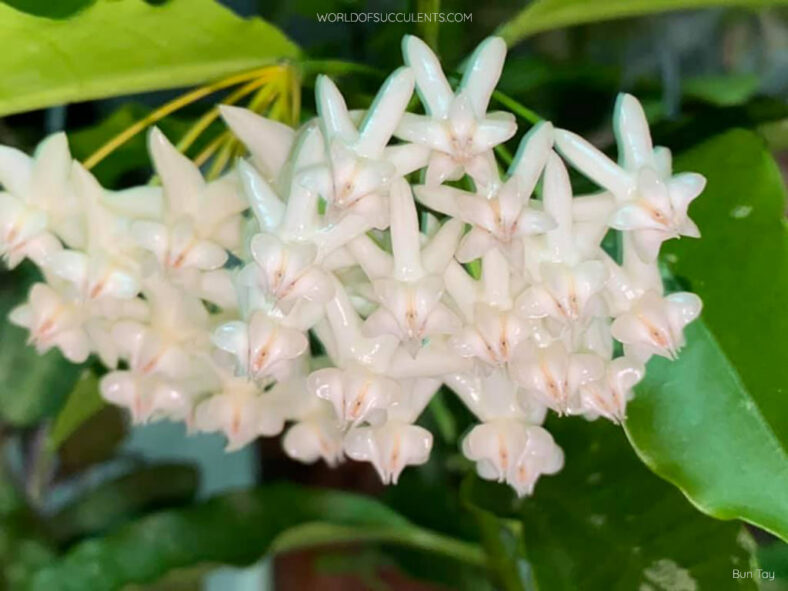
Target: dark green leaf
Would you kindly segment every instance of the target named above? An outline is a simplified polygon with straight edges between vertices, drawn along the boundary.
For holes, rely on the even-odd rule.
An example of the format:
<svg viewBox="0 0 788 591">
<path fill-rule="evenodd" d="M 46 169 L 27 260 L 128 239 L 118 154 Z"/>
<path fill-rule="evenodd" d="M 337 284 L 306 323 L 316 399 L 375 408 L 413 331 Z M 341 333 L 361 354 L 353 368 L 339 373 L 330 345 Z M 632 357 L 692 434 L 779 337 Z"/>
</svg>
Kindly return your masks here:
<svg viewBox="0 0 788 591">
<path fill-rule="evenodd" d="M 97 0 L 58 0 L 54 2 L 47 0 L 1 0 L 6 4 L 20 11 L 34 15 L 49 18 L 66 18 L 84 9 L 95 2 Z"/>
<path fill-rule="evenodd" d="M 89 589 L 93 591 L 116 589 L 128 583 L 153 581 L 171 569 L 211 562 L 236 565 L 250 564 L 271 551 L 281 551 L 340 541 L 385 542 L 428 550 L 472 564 L 484 564 L 483 552 L 476 546 L 414 526 L 399 515 L 373 499 L 343 492 L 305 488 L 283 483 L 245 492 L 231 493 L 191 507 L 160 512 L 113 531 L 104 537 L 92 539 L 78 544 L 61 559 L 38 571 L 31 582 L 31 589 L 46 591 Z"/>
<path fill-rule="evenodd" d="M 178 464 L 160 464 L 139 469 L 114 480 L 102 484 L 96 488 L 80 496 L 78 500 L 63 509 L 50 519 L 49 525 L 61 541 L 99 533 L 150 510 L 186 503 L 192 500 L 196 492 L 199 479 L 198 471 L 193 466 Z"/>
<path fill-rule="evenodd" d="M 43 526 L 36 516 L 25 503 L 22 497 L 13 485 L 4 467 L 0 466 L 0 589 L 17 588 L 41 565 L 51 560 L 55 553 L 48 543 Z"/>
<path fill-rule="evenodd" d="M 788 338 L 788 314 L 784 313 L 788 295 L 788 237 L 784 220 L 785 194 L 779 169 L 757 134 L 737 129 L 707 141 L 676 160 L 677 169 L 698 171 L 708 178 L 708 187 L 689 212 L 701 229 L 703 239 L 668 242 L 663 253 L 672 273 L 704 299 L 702 319 L 687 329 L 687 346 L 674 364 L 658 358 L 649 363 L 646 377 L 628 411 L 627 432 L 639 455 L 653 470 L 682 489 L 702 511 L 721 518 L 740 517 L 788 539 Z"/>
</svg>

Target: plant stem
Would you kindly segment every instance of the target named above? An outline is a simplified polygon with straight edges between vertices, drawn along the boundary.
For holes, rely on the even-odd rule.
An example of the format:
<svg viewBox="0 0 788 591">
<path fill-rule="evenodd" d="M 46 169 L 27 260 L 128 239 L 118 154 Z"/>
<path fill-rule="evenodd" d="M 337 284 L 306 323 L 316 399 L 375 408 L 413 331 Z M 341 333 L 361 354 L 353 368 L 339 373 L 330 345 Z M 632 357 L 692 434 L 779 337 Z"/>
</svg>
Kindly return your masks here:
<svg viewBox="0 0 788 591">
<path fill-rule="evenodd" d="M 492 98 L 511 110 L 517 115 L 523 119 L 532 123 L 532 124 L 536 124 L 543 120 L 537 113 L 526 107 L 521 103 L 499 91 L 495 90 L 492 95 Z"/>
<path fill-rule="evenodd" d="M 342 526 L 321 522 L 313 522 L 296 526 L 283 532 L 271 544 L 271 553 L 279 553 L 307 547 L 339 543 L 376 542 L 389 543 L 416 548 L 440 554 L 453 559 L 482 568 L 487 567 L 487 558 L 482 548 L 474 544 L 414 526 L 403 527 L 391 526 L 378 526 L 365 528 Z"/>
</svg>

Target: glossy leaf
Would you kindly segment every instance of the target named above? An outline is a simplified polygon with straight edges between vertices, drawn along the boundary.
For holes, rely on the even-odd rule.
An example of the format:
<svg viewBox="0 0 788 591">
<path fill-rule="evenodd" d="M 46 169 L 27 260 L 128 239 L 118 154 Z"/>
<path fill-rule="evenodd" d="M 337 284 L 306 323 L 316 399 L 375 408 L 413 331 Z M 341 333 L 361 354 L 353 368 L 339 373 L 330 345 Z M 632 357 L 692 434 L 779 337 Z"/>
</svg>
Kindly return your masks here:
<svg viewBox="0 0 788 591">
<path fill-rule="evenodd" d="M 487 508 L 521 519 L 527 560 L 531 566 L 536 588 L 554 591 L 612 591 L 685 589 L 718 591 L 757 589 L 753 580 L 736 580 L 731 577 L 732 568 L 747 570 L 753 568 L 752 550 L 753 542 L 740 523 L 718 521 L 701 514 L 673 487 L 651 474 L 631 450 L 621 429 L 603 420 L 588 422 L 580 418 L 563 418 L 550 420 L 547 426 L 566 453 L 566 465 L 558 475 L 539 479 L 533 497 L 520 501 L 504 486 L 476 481 L 473 496 Z"/>
<path fill-rule="evenodd" d="M 50 19 L 15 10 L 6 4 L 0 4 L 0 22 L 2 26 L 0 61 L 0 115 L 31 110 L 53 105 L 152 90 L 192 85 L 263 65 L 281 58 L 295 58 L 298 54 L 297 47 L 276 28 L 260 19 L 241 19 L 213 0 L 173 0 L 157 5 L 139 0 L 112 2 L 101 0 L 66 19 Z"/>
<path fill-rule="evenodd" d="M 675 363 L 654 359 L 628 410 L 627 432 L 639 455 L 655 472 L 677 485 L 703 511 L 721 518 L 742 518 L 788 539 L 788 331 L 788 236 L 784 220 L 785 192 L 778 167 L 758 136 L 748 131 L 734 130 L 705 142 L 676 160 L 677 169 L 698 171 L 708 177 L 707 189 L 689 210 L 704 236 L 701 240 L 670 241 L 663 250 L 670 271 L 705 301 L 701 320 L 687 328 L 688 344 Z"/>
<path fill-rule="evenodd" d="M 497 34 L 503 37 L 509 46 L 515 45 L 524 39 L 536 33 L 575 25 L 628 17 L 640 16 L 674 10 L 683 10 L 716 6 L 728 6 L 761 7 L 771 5 L 785 4 L 785 0 L 592 0 L 535 0 L 529 4 L 512 19 L 500 27 Z"/>
<path fill-rule="evenodd" d="M 333 542 L 384 542 L 432 551 L 468 563 L 480 565 L 484 563 L 483 553 L 477 546 L 420 528 L 373 499 L 343 492 L 305 488 L 283 483 L 248 491 L 227 494 L 187 508 L 170 510 L 150 515 L 101 537 L 79 543 L 62 558 L 39 570 L 30 582 L 30 589 L 51 591 L 90 589 L 94 591 L 117 589 L 128 583 L 141 583 L 153 581 L 172 569 L 206 563 L 241 565 L 250 564 L 269 552 L 283 551 Z"/>
<path fill-rule="evenodd" d="M 186 503 L 192 500 L 198 487 L 199 477 L 197 469 L 192 466 L 180 464 L 161 464 L 141 468 L 118 478 L 104 483 L 80 496 L 76 501 L 61 510 L 50 518 L 48 525 L 61 541 L 95 534 L 117 525 L 121 522 L 155 509 Z"/>
<path fill-rule="evenodd" d="M 28 290 L 36 275 L 25 265 L 13 272 L 0 274 L 0 418 L 17 426 L 27 426 L 55 413 L 82 373 L 82 366 L 73 364 L 66 360 L 58 350 L 53 349 L 42 356 L 37 354 L 35 348 L 27 344 L 28 334 L 26 330 L 10 324 L 7 319 L 9 312 L 26 299 Z"/>
</svg>

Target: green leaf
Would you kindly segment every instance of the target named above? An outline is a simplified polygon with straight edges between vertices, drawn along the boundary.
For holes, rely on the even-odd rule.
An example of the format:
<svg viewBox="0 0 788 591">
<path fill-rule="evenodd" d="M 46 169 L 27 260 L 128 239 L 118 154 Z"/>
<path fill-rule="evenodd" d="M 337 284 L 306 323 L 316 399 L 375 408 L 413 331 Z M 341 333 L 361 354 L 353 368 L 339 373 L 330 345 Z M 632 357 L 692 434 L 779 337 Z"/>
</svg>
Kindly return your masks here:
<svg viewBox="0 0 788 591">
<path fill-rule="evenodd" d="M 701 99 L 716 105 L 725 106 L 742 104 L 753 96 L 758 90 L 760 79 L 755 73 L 732 73 L 723 75 L 707 75 L 688 78 L 682 81 L 682 90 L 688 96 Z"/>
<path fill-rule="evenodd" d="M 643 461 L 658 474 L 677 485 L 703 511 L 723 519 L 740 517 L 788 540 L 788 336 L 788 314 L 784 313 L 788 296 L 788 236 L 784 220 L 785 192 L 777 165 L 758 136 L 749 131 L 733 130 L 703 143 L 677 159 L 677 170 L 694 170 L 708 177 L 707 189 L 693 204 L 689 212 L 704 236 L 699 240 L 668 241 L 663 250 L 670 272 L 704 299 L 703 318 L 687 328 L 687 345 L 675 363 L 656 358 L 649 363 L 646 377 L 628 409 L 627 434 Z"/>
<path fill-rule="evenodd" d="M 196 493 L 199 482 L 199 473 L 195 467 L 182 464 L 160 464 L 142 468 L 105 483 L 82 495 L 74 502 L 50 518 L 48 524 L 59 540 L 63 541 L 94 534 L 104 531 L 122 522 L 152 510 L 181 504 L 191 501 Z"/>
<path fill-rule="evenodd" d="M 580 24 L 645 15 L 674 10 L 684 10 L 716 6 L 726 6 L 759 7 L 786 4 L 786 0 L 592 0 L 534 0 L 512 19 L 500 27 L 497 32 L 511 46 L 536 33 Z"/>
<path fill-rule="evenodd" d="M 58 21 L 21 12 L 0 3 L 0 38 L 3 50 L 0 54 L 0 115 L 31 110 L 58 104 L 196 84 L 267 64 L 281 58 L 298 57 L 297 47 L 273 26 L 257 18 L 242 19 L 212 0 L 171 0 L 160 5 L 152 5 L 141 0 L 99 1 L 70 18 Z"/>
<path fill-rule="evenodd" d="M 753 542 L 741 524 L 714 520 L 697 511 L 676 489 L 655 476 L 636 458 L 620 428 L 602 420 L 588 422 L 580 418 L 552 418 L 547 427 L 565 452 L 567 464 L 558 475 L 540 478 L 532 497 L 520 502 L 504 486 L 476 481 L 473 496 L 486 507 L 521 518 L 525 551 L 537 589 L 553 591 L 628 591 L 637 589 L 655 591 L 686 589 L 725 591 L 758 588 L 752 580 L 736 580 L 731 577 L 732 568 L 749 570 L 753 567 L 752 550 Z"/>
<path fill-rule="evenodd" d="M 26 264 L 13 272 L 0 274 L 0 418 L 17 426 L 28 426 L 56 412 L 66 395 L 70 392 L 83 370 L 82 366 L 69 363 L 56 348 L 40 356 L 33 347 L 27 345 L 28 331 L 10 324 L 7 319 L 9 311 L 26 300 L 28 289 L 37 277 Z"/>
<path fill-rule="evenodd" d="M 783 589 L 788 588 L 788 544 L 779 540 L 774 541 L 767 545 L 759 547 L 757 553 L 759 563 L 762 569 L 783 584 L 779 587 Z"/>
<path fill-rule="evenodd" d="M 116 589 L 128 583 L 141 583 L 153 581 L 172 569 L 206 563 L 245 565 L 254 562 L 266 553 L 289 550 L 333 542 L 386 542 L 435 552 L 471 564 L 484 565 L 484 554 L 477 546 L 417 527 L 374 499 L 337 491 L 304 488 L 283 483 L 221 496 L 187 508 L 163 511 L 112 531 L 108 535 L 79 543 L 62 558 L 39 570 L 30 582 L 30 589 L 46 591 L 89 589 L 93 591 Z"/>
<path fill-rule="evenodd" d="M 58 414 L 48 436 L 48 444 L 51 449 L 56 449 L 75 431 L 87 420 L 101 409 L 106 404 L 100 394 L 98 387 L 98 378 L 91 372 L 86 372 L 80 379 L 66 400 L 65 404 Z"/>
<path fill-rule="evenodd" d="M 0 589 L 17 589 L 38 567 L 53 559 L 54 553 L 46 538 L 44 526 L 33 511 L 28 507 L 19 491 L 15 488 L 4 465 L 0 464 Z"/>
</svg>

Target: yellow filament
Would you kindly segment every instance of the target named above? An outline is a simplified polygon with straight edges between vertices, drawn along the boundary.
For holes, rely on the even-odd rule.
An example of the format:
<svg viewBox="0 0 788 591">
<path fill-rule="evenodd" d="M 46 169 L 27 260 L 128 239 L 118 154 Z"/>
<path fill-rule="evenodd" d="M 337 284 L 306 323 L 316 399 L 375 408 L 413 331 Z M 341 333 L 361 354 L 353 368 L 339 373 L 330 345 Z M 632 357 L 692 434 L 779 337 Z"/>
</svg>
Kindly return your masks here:
<svg viewBox="0 0 788 591">
<path fill-rule="evenodd" d="M 196 140 L 218 117 L 220 113 L 218 106 L 212 108 L 198 119 L 180 140 L 176 146 L 179 151 L 185 152 Z M 238 89 L 229 95 L 220 104 L 233 105 L 268 82 L 267 78 L 259 78 L 251 81 Z"/>
<path fill-rule="evenodd" d="M 98 149 L 85 160 L 84 166 L 90 170 L 115 150 L 144 129 L 183 107 L 215 92 L 251 80 L 261 80 L 261 84 L 277 78 L 285 71 L 284 66 L 279 65 L 261 68 L 235 75 L 201 87 L 186 93 L 160 107 L 112 138 Z"/>
</svg>

